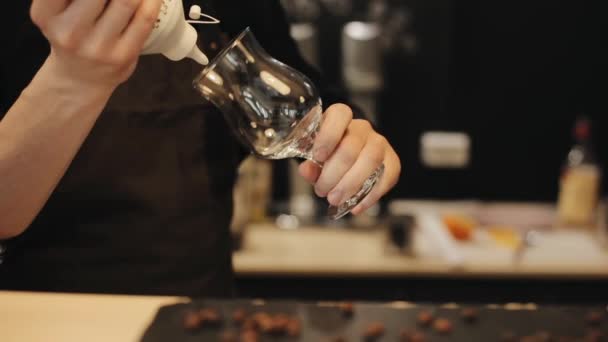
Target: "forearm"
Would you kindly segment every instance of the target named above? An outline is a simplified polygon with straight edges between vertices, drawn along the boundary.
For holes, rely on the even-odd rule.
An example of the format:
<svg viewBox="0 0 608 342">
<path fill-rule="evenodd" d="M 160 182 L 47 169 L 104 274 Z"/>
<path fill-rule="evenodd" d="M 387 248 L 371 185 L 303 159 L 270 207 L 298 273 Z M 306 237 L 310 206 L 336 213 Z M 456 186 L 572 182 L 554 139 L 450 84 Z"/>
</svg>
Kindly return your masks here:
<svg viewBox="0 0 608 342">
<path fill-rule="evenodd" d="M 54 73 L 52 63 L 48 59 L 36 76 L 0 122 L 0 239 L 18 235 L 28 227 L 44 205 L 62 177 L 103 109 L 113 89 L 106 88 L 82 89 L 76 84 L 58 77 Z"/>
</svg>

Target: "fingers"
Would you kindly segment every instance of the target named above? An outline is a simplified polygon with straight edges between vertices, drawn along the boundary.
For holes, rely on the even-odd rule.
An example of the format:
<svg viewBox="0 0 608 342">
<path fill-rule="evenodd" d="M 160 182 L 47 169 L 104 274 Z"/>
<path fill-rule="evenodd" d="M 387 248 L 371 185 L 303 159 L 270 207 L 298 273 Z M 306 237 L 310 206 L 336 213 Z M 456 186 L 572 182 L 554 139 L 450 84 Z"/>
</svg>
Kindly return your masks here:
<svg viewBox="0 0 608 342">
<path fill-rule="evenodd" d="M 104 9 L 108 0 L 73 0 L 68 7 L 59 17 L 59 22 L 63 23 L 66 30 L 70 30 L 84 37 L 92 28 Z"/>
<path fill-rule="evenodd" d="M 70 1 L 71 0 L 34 0 L 30 9 L 30 15 L 34 23 L 44 31 L 48 23 L 55 17 L 64 11 L 67 7 Z"/>
<path fill-rule="evenodd" d="M 372 190 L 351 212 L 354 216 L 360 214 L 374 205 L 380 200 L 380 198 L 393 188 L 398 181 L 401 173 L 401 164 L 398 156 L 392 148 L 390 148 L 384 160 L 385 169 L 384 173 Z"/>
<path fill-rule="evenodd" d="M 318 196 L 323 197 L 327 196 L 330 191 L 336 190 L 332 197 L 342 197 L 343 193 L 338 193 L 346 189 L 334 189 L 339 182 L 352 167 L 357 160 L 366 143 L 367 136 L 370 132 L 366 130 L 366 125 L 360 123 L 361 119 L 352 122 L 345 135 L 331 156 L 324 165 L 323 169 L 320 176 L 315 185 L 315 192 Z"/>
<path fill-rule="evenodd" d="M 364 182 L 381 166 L 385 159 L 387 142 L 384 137 L 377 134 L 373 134 L 369 136 L 364 148 L 361 151 L 356 161 L 352 166 L 339 180 L 338 184 L 332 189 L 327 198 L 330 204 L 337 206 L 344 202 L 358 192 L 362 187 Z"/>
<path fill-rule="evenodd" d="M 123 57 L 129 51 L 129 57 L 133 57 L 138 50 L 142 46 L 150 32 L 157 17 L 160 6 L 162 0 L 53 0 L 49 1 L 35 0 L 32 9 L 32 17 L 44 28 L 45 34 L 54 46 L 74 51 L 79 50 L 84 51 L 88 56 L 98 57 L 111 54 L 115 51 L 119 51 Z M 124 31 L 124 44 L 118 46 Z M 49 12 L 55 13 L 54 17 L 50 17 Z"/>
<path fill-rule="evenodd" d="M 162 2 L 161 0 L 145 0 L 142 3 L 131 23 L 124 33 L 120 41 L 119 53 L 126 54 L 135 52 L 138 55 L 143 47 L 152 30 L 157 19 Z"/>
<path fill-rule="evenodd" d="M 36 0 L 32 6 L 32 19 L 41 29 L 49 41 L 55 45 L 66 49 L 75 50 L 89 33 L 93 26 L 97 18 L 103 10 L 106 0 L 78 0 L 61 2 L 57 1 L 51 1 L 51 8 L 38 5 L 41 0 Z M 50 10 L 53 14 L 40 12 Z"/>
<path fill-rule="evenodd" d="M 322 171 L 321 167 L 317 164 L 311 161 L 305 161 L 299 165 L 299 173 L 308 183 L 312 184 L 316 183 Z"/>
<path fill-rule="evenodd" d="M 315 140 L 315 148 L 313 152 L 316 160 L 323 161 L 325 156 L 318 151 L 329 152 L 329 156 L 325 160 L 322 170 L 312 162 L 303 163 L 300 167 L 300 173 L 308 181 L 314 184 L 316 194 L 322 197 L 326 196 L 329 203 L 334 206 L 338 206 L 360 192 L 365 182 L 384 164 L 383 173 L 371 191 L 352 212 L 356 215 L 371 207 L 397 183 L 401 172 L 401 166 L 399 158 L 387 140 L 375 131 L 369 122 L 364 120 L 352 120 L 352 112 L 342 105 L 329 107 L 320 133 Z"/>
<path fill-rule="evenodd" d="M 86 48 L 91 56 L 109 55 L 109 60 L 115 64 L 121 65 L 136 58 L 141 52 L 141 50 L 153 27 L 154 23 L 158 17 L 161 0 L 111 0 L 106 10 L 99 19 L 96 25 L 89 43 Z"/>
<path fill-rule="evenodd" d="M 108 7 L 98 21 L 93 34 L 92 40 L 96 43 L 103 45 L 118 41 L 121 35 L 126 29 L 139 7 L 147 1 L 137 0 L 110 0 Z"/>
<path fill-rule="evenodd" d="M 348 106 L 341 104 L 336 104 L 328 108 L 325 113 L 323 123 L 314 143 L 313 152 L 313 156 L 315 160 L 321 163 L 326 162 L 338 145 L 352 120 L 353 115 L 352 111 Z"/>
</svg>

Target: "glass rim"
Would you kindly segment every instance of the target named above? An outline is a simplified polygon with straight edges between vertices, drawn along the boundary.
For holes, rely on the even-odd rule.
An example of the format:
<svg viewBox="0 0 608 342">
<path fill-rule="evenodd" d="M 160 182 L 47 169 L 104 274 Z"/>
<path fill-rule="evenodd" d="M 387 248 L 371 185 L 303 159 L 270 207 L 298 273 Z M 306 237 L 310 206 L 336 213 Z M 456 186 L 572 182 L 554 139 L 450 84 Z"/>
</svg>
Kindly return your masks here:
<svg viewBox="0 0 608 342">
<path fill-rule="evenodd" d="M 252 32 L 250 27 L 246 27 L 237 37 L 233 38 L 227 46 L 217 55 L 213 59 L 199 74 L 193 81 L 196 88 L 198 83 L 210 72 L 215 69 L 221 59 L 223 59 L 237 44 L 239 42 L 248 34 Z"/>
</svg>

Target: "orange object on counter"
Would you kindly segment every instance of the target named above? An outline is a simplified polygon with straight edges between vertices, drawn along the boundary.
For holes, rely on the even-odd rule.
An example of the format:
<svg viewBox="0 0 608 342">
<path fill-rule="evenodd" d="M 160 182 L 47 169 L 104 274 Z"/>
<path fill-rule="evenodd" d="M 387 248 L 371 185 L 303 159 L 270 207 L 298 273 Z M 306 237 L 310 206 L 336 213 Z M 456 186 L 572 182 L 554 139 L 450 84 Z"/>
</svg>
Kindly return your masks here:
<svg viewBox="0 0 608 342">
<path fill-rule="evenodd" d="M 521 238 L 520 234 L 515 231 L 512 227 L 504 226 L 491 226 L 493 227 L 488 227 L 487 231 L 497 244 L 511 249 L 516 249 L 521 243 Z"/>
<path fill-rule="evenodd" d="M 472 239 L 474 230 L 477 225 L 476 221 L 470 217 L 464 215 L 456 214 L 447 214 L 443 216 L 443 221 L 446 226 L 454 238 L 461 241 L 468 241 Z"/>
</svg>

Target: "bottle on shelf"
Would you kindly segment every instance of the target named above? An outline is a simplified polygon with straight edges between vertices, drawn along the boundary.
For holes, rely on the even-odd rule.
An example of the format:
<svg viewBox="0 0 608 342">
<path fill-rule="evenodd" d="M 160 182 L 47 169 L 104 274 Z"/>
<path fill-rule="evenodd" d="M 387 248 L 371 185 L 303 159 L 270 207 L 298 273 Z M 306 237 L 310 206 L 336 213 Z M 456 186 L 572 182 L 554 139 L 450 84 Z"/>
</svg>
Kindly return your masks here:
<svg viewBox="0 0 608 342">
<path fill-rule="evenodd" d="M 558 201 L 558 219 L 560 225 L 571 227 L 592 227 L 595 222 L 599 198 L 601 179 L 601 168 L 594 153 L 592 144 L 591 133 L 592 129 L 591 121 L 585 117 L 579 117 L 576 122 L 574 128 L 574 134 L 575 144 L 569 151 L 560 179 L 560 185 Z"/>
</svg>

